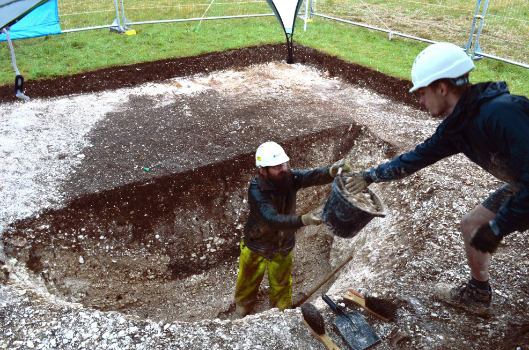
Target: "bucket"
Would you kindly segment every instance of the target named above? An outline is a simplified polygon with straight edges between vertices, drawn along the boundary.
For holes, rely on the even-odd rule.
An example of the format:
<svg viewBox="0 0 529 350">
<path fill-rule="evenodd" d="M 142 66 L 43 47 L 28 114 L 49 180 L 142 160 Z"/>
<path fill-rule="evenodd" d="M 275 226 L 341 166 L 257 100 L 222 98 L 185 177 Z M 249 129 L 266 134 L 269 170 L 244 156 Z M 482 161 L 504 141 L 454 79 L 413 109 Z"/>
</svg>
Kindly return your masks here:
<svg viewBox="0 0 529 350">
<path fill-rule="evenodd" d="M 344 238 L 352 238 L 366 225 L 375 217 L 386 217 L 386 212 L 385 207 L 383 203 L 374 192 L 367 188 L 367 190 L 375 204 L 377 208 L 376 212 L 362 208 L 353 203 L 342 193 L 343 185 L 342 177 L 338 176 L 334 181 L 332 185 L 332 190 L 323 210 L 322 217 L 322 222 L 332 230 L 335 235 Z"/>
</svg>

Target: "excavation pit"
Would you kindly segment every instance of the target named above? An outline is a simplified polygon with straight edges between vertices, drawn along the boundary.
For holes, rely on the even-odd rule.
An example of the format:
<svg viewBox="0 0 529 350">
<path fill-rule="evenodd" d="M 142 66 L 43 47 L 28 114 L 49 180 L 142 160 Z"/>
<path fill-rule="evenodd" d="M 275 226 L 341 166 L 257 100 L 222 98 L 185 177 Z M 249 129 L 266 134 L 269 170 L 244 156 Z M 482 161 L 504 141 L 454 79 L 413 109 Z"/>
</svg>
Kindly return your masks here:
<svg viewBox="0 0 529 350">
<path fill-rule="evenodd" d="M 86 136 L 90 143 L 72 157 L 58 151 L 57 160 L 66 162 L 76 159 L 75 167 L 61 187 L 69 200 L 64 206 L 12 224 L 4 233 L 5 253 L 23 263 L 41 279 L 49 292 L 65 300 L 103 311 L 115 311 L 157 321 L 181 320 L 186 321 L 234 317 L 233 294 L 237 277 L 239 248 L 248 213 L 247 195 L 248 185 L 255 175 L 254 151 L 262 142 L 273 140 L 281 144 L 291 159 L 290 168 L 307 169 L 330 165 L 348 154 L 358 139 L 365 136 L 367 129 L 350 117 L 354 109 L 360 111 L 373 94 L 366 90 L 352 87 L 339 79 L 329 78 L 325 72 L 313 67 L 274 62 L 246 68 L 180 78 L 143 86 L 130 91 L 114 93 L 126 95 L 122 102 L 114 106 L 95 123 Z M 301 228 L 294 253 L 293 292 L 306 291 L 319 282 L 332 268 L 329 260 L 333 238 L 326 228 Z M 330 185 L 301 190 L 298 195 L 297 213 L 302 214 L 323 206 L 331 190 Z M 268 310 L 268 282 L 264 279 L 255 312 Z M 99 104 L 115 98 L 105 93 L 95 97 Z M 349 89 L 355 89 L 357 100 L 351 104 Z M 382 107 L 386 102 L 382 100 L 369 102 Z M 322 290 L 331 286 L 332 279 Z"/>
<path fill-rule="evenodd" d="M 1 324 L 7 342 L 53 348 L 57 345 L 89 349 L 128 348 L 244 348 L 305 349 L 320 346 L 300 320 L 300 310 L 277 311 L 268 309 L 266 281 L 261 285 L 260 302 L 254 314 L 240 320 L 220 320 L 234 317 L 229 305 L 235 284 L 238 226 L 245 222 L 246 188 L 254 175 L 253 154 L 261 141 L 276 140 L 291 154 L 293 168 L 307 168 L 326 165 L 342 156 L 361 171 L 409 150 L 432 134 L 440 121 L 419 110 L 407 83 L 306 48 L 295 47 L 295 65 L 280 63 L 285 54 L 284 45 L 266 46 L 117 68 L 26 85 L 32 101 L 3 104 L 0 110 L 3 132 L 3 209 L 0 213 L 3 248 L 0 243 L 0 281 Z M 384 323 L 355 306 L 345 311 L 358 310 L 381 338 L 380 349 L 412 348 L 513 348 L 526 346 L 528 307 L 526 261 L 528 239 L 525 233 L 512 233 L 494 256 L 492 275 L 496 314 L 487 321 L 436 301 L 430 293 L 436 283 L 463 281 L 469 277 L 459 232 L 460 218 L 502 184 L 460 155 L 435 163 L 401 181 L 370 185 L 388 207 L 387 217 L 374 219 L 354 239 L 339 239 L 313 227 L 300 230 L 294 256 L 294 294 L 315 284 L 319 278 L 353 252 L 353 258 L 323 290 L 336 302 L 349 288 L 400 301 L 396 322 Z M 301 192 L 298 213 L 323 205 L 331 187 Z M 329 325 L 337 318 L 318 298 L 319 292 L 312 299 Z M 184 246 L 195 251 L 177 255 L 179 241 L 169 242 L 170 237 L 182 240 L 194 235 L 201 238 Z M 325 327 L 339 348 L 347 347 L 333 327 Z M 5 103 L 13 95 L 11 86 L 0 88 L 0 99 Z M 61 300 L 77 301 L 91 307 L 84 308 Z M 201 258 L 207 250 L 216 263 Z M 228 208 L 221 211 L 213 205 L 222 203 Z M 174 235 L 176 228 L 188 235 Z M 149 172 L 142 169 L 160 163 Z"/>
<path fill-rule="evenodd" d="M 253 154 L 247 154 L 186 172 L 156 177 L 146 182 L 134 183 L 113 189 L 82 196 L 72 201 L 66 208 L 50 211 L 12 226 L 4 235 L 5 249 L 8 256 L 15 257 L 42 278 L 48 290 L 62 299 L 105 311 L 116 311 L 158 321 L 181 320 L 190 321 L 233 317 L 233 295 L 238 265 L 239 245 L 248 213 L 247 194 L 248 184 L 255 175 L 253 164 Z M 283 143 L 295 167 L 311 168 L 329 163 L 345 156 L 359 134 L 360 129 L 339 127 L 308 135 Z M 329 259 L 333 237 L 324 227 L 315 228 L 307 227 L 299 230 L 297 247 L 294 253 L 294 292 L 302 290 L 306 292 L 331 270 Z M 324 205 L 330 191 L 330 185 L 301 190 L 298 196 L 298 213 L 304 213 Z M 256 312 L 268 309 L 267 281 L 263 282 Z M 313 146 L 308 151 L 304 145 L 308 143 Z"/>
</svg>

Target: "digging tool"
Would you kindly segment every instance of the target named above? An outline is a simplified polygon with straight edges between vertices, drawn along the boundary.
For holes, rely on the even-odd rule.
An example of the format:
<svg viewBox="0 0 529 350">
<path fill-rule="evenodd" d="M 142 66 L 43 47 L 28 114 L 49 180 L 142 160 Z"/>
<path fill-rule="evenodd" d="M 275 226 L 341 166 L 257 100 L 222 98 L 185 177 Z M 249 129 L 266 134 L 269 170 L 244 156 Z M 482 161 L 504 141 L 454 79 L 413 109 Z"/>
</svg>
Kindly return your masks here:
<svg viewBox="0 0 529 350">
<path fill-rule="evenodd" d="M 322 316 L 313 304 L 309 303 L 305 303 L 301 306 L 301 310 L 303 315 L 303 322 L 311 332 L 313 336 L 324 344 L 328 350 L 340 350 L 332 341 L 326 332 L 325 327 L 324 320 Z"/>
<path fill-rule="evenodd" d="M 375 333 L 369 325 L 357 311 L 348 313 L 346 313 L 337 306 L 327 295 L 323 294 L 322 298 L 331 308 L 337 315 L 338 317 L 334 322 L 334 324 L 338 329 L 346 342 L 354 350 L 363 350 L 377 343 L 382 339 Z"/>
<path fill-rule="evenodd" d="M 332 277 L 342 268 L 350 261 L 352 260 L 353 256 L 349 255 L 345 260 L 325 277 L 323 278 L 319 284 L 307 293 L 300 291 L 293 302 L 291 308 L 294 309 L 298 307 L 302 304 L 309 298 L 324 284 Z"/>
<path fill-rule="evenodd" d="M 369 313 L 385 322 L 388 322 L 395 316 L 396 312 L 397 306 L 391 302 L 387 300 L 382 299 L 367 295 L 364 297 L 353 289 L 349 289 L 344 296 L 345 300 L 352 302 L 362 307 Z"/>
</svg>

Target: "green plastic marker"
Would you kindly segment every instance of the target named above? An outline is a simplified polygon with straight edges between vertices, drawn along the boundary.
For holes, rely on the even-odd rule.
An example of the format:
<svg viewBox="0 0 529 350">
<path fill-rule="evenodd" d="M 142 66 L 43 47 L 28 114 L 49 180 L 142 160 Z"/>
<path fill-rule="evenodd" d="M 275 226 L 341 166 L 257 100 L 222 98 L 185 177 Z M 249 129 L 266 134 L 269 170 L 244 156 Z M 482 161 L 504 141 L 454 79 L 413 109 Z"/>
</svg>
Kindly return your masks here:
<svg viewBox="0 0 529 350">
<path fill-rule="evenodd" d="M 144 167 L 143 169 L 148 172 L 149 171 L 155 167 L 162 164 L 162 162 L 160 162 L 150 167 Z"/>
</svg>

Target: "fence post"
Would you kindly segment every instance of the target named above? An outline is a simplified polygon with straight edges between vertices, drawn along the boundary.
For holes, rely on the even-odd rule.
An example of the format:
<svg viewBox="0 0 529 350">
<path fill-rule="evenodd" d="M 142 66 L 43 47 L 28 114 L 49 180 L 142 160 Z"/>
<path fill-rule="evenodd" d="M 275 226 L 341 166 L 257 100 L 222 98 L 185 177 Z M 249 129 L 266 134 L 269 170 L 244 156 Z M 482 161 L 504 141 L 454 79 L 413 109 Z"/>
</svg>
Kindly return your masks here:
<svg viewBox="0 0 529 350">
<path fill-rule="evenodd" d="M 479 55 L 479 52 L 483 52 L 479 46 L 479 39 L 481 34 L 482 28 L 485 18 L 489 0 L 485 0 L 485 3 L 481 18 L 479 27 L 475 43 L 473 52 L 471 58 L 474 60 L 478 60 L 483 58 L 484 57 Z"/>
<path fill-rule="evenodd" d="M 130 29 L 126 27 L 126 25 L 131 23 L 125 16 L 123 0 L 120 0 L 121 2 L 122 15 L 122 19 L 123 27 L 122 27 L 124 31 L 129 31 Z"/>
<path fill-rule="evenodd" d="M 110 30 L 118 33 L 135 34 L 136 34 L 135 31 L 130 29 L 126 27 L 126 24 L 131 23 L 125 16 L 123 0 L 120 0 L 122 16 L 122 21 L 120 21 L 119 14 L 119 10 L 117 0 L 114 0 L 115 7 L 116 11 L 116 18 L 110 28 Z"/>
<path fill-rule="evenodd" d="M 478 17 L 481 0 L 477 0 L 477 3 L 475 11 L 473 18 L 472 27 L 471 27 L 469 39 L 467 43 L 462 46 L 462 47 L 469 56 L 470 54 L 470 49 L 472 45 L 472 41 L 475 29 L 476 22 Z"/>
<path fill-rule="evenodd" d="M 119 11 L 117 0 L 114 0 L 115 9 L 116 13 L 116 18 L 112 24 L 111 28 L 110 26 L 110 31 L 117 32 L 123 32 L 120 22 Z"/>
<path fill-rule="evenodd" d="M 304 21 L 304 31 L 306 31 L 307 23 L 308 22 L 312 22 L 312 12 L 313 14 L 312 7 L 312 0 L 306 0 L 305 1 L 305 8 L 304 15 L 302 18 Z M 310 1 L 310 5 L 309 6 L 309 1 Z"/>
</svg>

